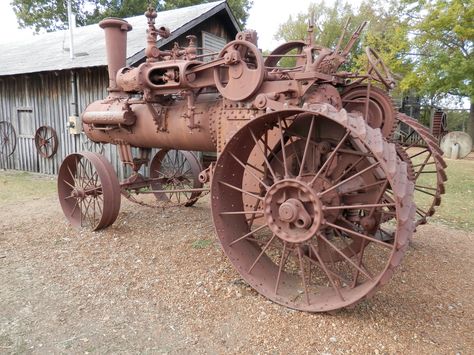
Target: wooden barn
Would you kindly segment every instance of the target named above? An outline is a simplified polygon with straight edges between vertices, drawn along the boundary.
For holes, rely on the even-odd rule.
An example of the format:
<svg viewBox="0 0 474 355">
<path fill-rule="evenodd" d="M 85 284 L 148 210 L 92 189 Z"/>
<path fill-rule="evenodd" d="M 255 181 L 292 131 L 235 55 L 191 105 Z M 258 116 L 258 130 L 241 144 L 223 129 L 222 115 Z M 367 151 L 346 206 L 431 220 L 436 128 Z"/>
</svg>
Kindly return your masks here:
<svg viewBox="0 0 474 355">
<path fill-rule="evenodd" d="M 74 29 L 73 46 L 74 58 L 70 58 L 69 31 L 59 31 L 35 36 L 29 41 L 0 44 L 0 121 L 6 121 L 12 124 L 16 132 L 16 149 L 10 157 L 0 151 L 0 168 L 12 169 L 51 174 L 56 174 L 61 163 L 66 155 L 77 151 L 97 149 L 83 133 L 68 129 L 70 117 L 78 117 L 89 103 L 105 97 L 108 80 L 104 33 L 97 24 Z M 168 26 L 172 35 L 166 39 L 160 39 L 157 44 L 160 48 L 168 49 L 176 42 L 183 46 L 187 43 L 186 36 L 192 34 L 197 36 L 197 45 L 217 52 L 238 33 L 239 27 L 227 3 L 224 0 L 157 13 L 156 26 Z M 143 15 L 125 19 L 133 26 L 133 30 L 128 32 L 127 61 L 128 65 L 134 65 L 144 60 L 146 19 Z M 57 153 L 49 159 L 39 155 L 34 142 L 35 131 L 42 126 L 50 126 L 56 130 L 59 143 Z M 104 153 L 114 165 L 117 172 L 122 175 L 121 166 L 114 146 L 105 145 Z"/>
</svg>

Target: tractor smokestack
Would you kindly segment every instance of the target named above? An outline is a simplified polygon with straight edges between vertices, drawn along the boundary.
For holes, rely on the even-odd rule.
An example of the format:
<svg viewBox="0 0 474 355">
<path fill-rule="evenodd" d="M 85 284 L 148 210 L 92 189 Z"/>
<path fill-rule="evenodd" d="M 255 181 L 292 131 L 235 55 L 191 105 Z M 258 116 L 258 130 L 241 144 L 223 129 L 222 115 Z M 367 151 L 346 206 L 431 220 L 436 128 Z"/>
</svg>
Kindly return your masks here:
<svg viewBox="0 0 474 355">
<path fill-rule="evenodd" d="M 109 80 L 109 92 L 122 90 L 117 85 L 116 80 L 116 76 L 119 69 L 126 66 L 127 33 L 133 28 L 127 21 L 116 18 L 106 18 L 99 23 L 99 26 L 104 29 L 105 33 Z"/>
</svg>

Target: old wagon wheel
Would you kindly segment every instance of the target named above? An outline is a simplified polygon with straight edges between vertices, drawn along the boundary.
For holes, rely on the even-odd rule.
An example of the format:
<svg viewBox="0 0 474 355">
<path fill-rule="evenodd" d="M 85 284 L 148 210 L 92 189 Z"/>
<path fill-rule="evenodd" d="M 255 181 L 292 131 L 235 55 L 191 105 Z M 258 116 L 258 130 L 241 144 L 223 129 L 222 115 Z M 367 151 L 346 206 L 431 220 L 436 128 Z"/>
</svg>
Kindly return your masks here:
<svg viewBox="0 0 474 355">
<path fill-rule="evenodd" d="M 188 151 L 162 149 L 153 158 L 150 165 L 150 169 L 151 187 L 153 191 L 162 191 L 153 193 L 157 200 L 174 205 L 192 206 L 197 200 L 202 192 L 185 191 L 192 189 L 200 189 L 203 185 L 199 180 L 199 173 L 203 170 L 199 161 L 193 153 Z"/>
<path fill-rule="evenodd" d="M 98 230 L 106 227 L 112 224 L 116 219 L 120 210 L 121 198 L 119 183 L 115 172 L 112 166 L 105 157 L 96 153 L 86 152 L 69 154 L 61 164 L 58 176 L 58 191 L 60 203 L 64 214 L 71 224 L 76 227 L 84 227 L 93 230 Z"/>
<path fill-rule="evenodd" d="M 58 147 L 58 139 L 56 131 L 52 127 L 48 126 L 40 126 L 35 133 L 35 145 L 38 152 L 41 156 L 45 158 L 49 158 L 55 155 L 57 151 Z"/>
<path fill-rule="evenodd" d="M 445 188 L 444 184 L 447 180 L 447 176 L 445 172 L 446 164 L 442 156 L 443 153 L 437 143 L 437 139 L 430 134 L 429 129 L 405 114 L 399 113 L 397 116 L 399 126 L 397 132 L 398 142 L 404 151 L 404 154 L 399 154 L 402 159 L 412 166 L 412 172 L 410 178 L 414 181 L 415 185 L 414 200 L 417 206 L 416 215 L 416 225 L 427 223 L 427 217 L 434 215 L 436 207 L 441 204 L 441 195 L 445 193 Z M 409 127 L 409 132 L 403 133 L 405 127 Z"/>
<path fill-rule="evenodd" d="M 343 106 L 347 111 L 352 112 L 356 111 L 360 113 L 365 117 L 367 112 L 366 122 L 373 128 L 380 128 L 384 137 L 387 138 L 391 138 L 397 126 L 397 121 L 396 117 L 397 113 L 392 100 L 388 93 L 377 87 L 361 84 L 357 85 L 351 85 L 344 90 L 341 95 Z"/>
<path fill-rule="evenodd" d="M 370 128 L 361 117 L 333 109 L 326 105 L 310 105 L 315 111 L 293 110 L 270 113 L 250 122 L 234 135 L 222 152 L 216 164 L 211 188 L 213 221 L 223 249 L 241 276 L 260 293 L 273 301 L 294 309 L 316 312 L 333 310 L 352 305 L 373 294 L 378 287 L 388 282 L 396 266 L 400 263 L 412 234 L 415 207 L 412 202 L 413 184 L 407 180 L 406 164 L 397 159 L 394 145 L 383 140 L 379 130 Z M 254 189 L 244 188 L 242 182 L 246 173 L 255 179 Z M 279 138 L 277 145 L 269 146 L 268 136 L 277 131 Z M 395 216 L 388 224 L 383 222 L 385 213 Z M 254 208 L 249 209 L 244 196 L 252 198 Z M 390 200 L 384 197 L 388 190 L 394 197 Z M 252 163 L 259 160 L 264 162 L 257 166 Z M 255 151 L 261 156 L 255 160 Z"/>
<path fill-rule="evenodd" d="M 14 152 L 16 148 L 16 132 L 13 126 L 10 122 L 4 121 L 0 121 L 0 155 L 7 157 L 11 156 Z"/>
</svg>

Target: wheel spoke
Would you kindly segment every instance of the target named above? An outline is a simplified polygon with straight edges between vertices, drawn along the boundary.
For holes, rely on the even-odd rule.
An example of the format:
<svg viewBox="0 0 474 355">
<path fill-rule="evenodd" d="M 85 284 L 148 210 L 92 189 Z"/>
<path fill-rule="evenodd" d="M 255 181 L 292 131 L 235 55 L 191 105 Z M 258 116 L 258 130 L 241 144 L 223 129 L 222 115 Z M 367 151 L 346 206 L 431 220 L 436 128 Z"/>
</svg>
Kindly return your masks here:
<svg viewBox="0 0 474 355">
<path fill-rule="evenodd" d="M 275 285 L 275 288 L 274 291 L 276 295 L 279 286 L 281 274 L 284 269 L 284 264 L 285 266 L 288 257 L 290 253 L 289 250 L 287 253 L 287 243 L 285 240 L 283 243 L 283 249 L 281 253 L 281 256 L 279 264 L 279 268 Z"/>
<path fill-rule="evenodd" d="M 229 215 L 252 214 L 262 214 L 265 212 L 262 210 L 258 210 L 254 211 L 235 211 L 221 212 L 218 214 L 223 215 Z"/>
<path fill-rule="evenodd" d="M 289 178 L 287 163 L 287 158 L 286 154 L 284 138 L 283 133 L 283 129 L 280 117 L 278 117 L 278 125 L 280 138 L 281 150 L 283 158 L 284 177 L 287 178 Z"/>
<path fill-rule="evenodd" d="M 388 244 L 373 237 L 370 237 L 361 233 L 355 231 L 341 226 L 336 224 L 332 224 L 332 223 L 326 221 L 324 224 L 328 226 L 353 235 L 379 244 L 387 248 L 392 249 L 394 245 Z"/>
<path fill-rule="evenodd" d="M 63 182 L 67 184 L 67 185 L 73 189 L 75 189 L 75 186 L 70 183 L 66 180 L 63 179 Z"/>
<path fill-rule="evenodd" d="M 305 144 L 305 146 L 301 163 L 300 164 L 300 169 L 298 175 L 298 177 L 301 177 L 303 172 L 304 166 L 306 162 L 306 159 L 310 141 L 311 140 L 311 136 L 313 132 L 313 129 L 315 120 L 315 116 L 313 115 L 311 119 L 311 121 L 307 137 Z"/>
<path fill-rule="evenodd" d="M 72 217 L 77 207 L 78 207 L 79 201 L 77 198 L 76 201 L 70 214 L 70 217 Z"/>
<path fill-rule="evenodd" d="M 310 244 L 311 250 L 318 260 L 319 264 L 318 264 L 323 270 L 327 276 L 332 286 L 336 293 L 343 302 L 345 301 L 338 286 L 337 286 L 330 273 L 319 254 L 315 247 L 311 245 Z"/>
<path fill-rule="evenodd" d="M 250 236 L 254 233 L 259 231 L 263 229 L 268 226 L 265 224 L 248 233 L 231 242 L 229 245 L 230 246 L 231 246 L 236 243 Z"/>
<path fill-rule="evenodd" d="M 246 165 L 239 160 L 235 155 L 230 152 L 228 153 L 236 160 L 238 164 L 242 166 L 246 172 L 248 172 L 251 176 L 255 178 L 259 184 L 263 185 L 266 189 L 267 191 L 269 188 L 269 186 L 267 185 L 259 178 L 249 169 L 246 169 Z"/>
<path fill-rule="evenodd" d="M 291 134 L 287 136 L 290 142 L 290 144 L 293 150 L 294 156 L 296 157 L 297 161 L 299 167 L 301 167 L 302 162 L 301 161 L 299 155 L 296 150 L 295 143 L 294 139 L 293 141 L 293 137 Z M 285 127 L 285 133 L 288 133 L 289 127 L 286 121 L 284 120 L 283 119 L 283 123 Z"/>
<path fill-rule="evenodd" d="M 380 162 L 377 162 L 373 164 L 357 173 L 329 188 L 330 189 L 325 190 L 319 194 L 320 197 L 324 196 L 326 194 L 331 191 L 348 182 L 357 177 L 374 168 L 380 164 Z"/>
<path fill-rule="evenodd" d="M 432 154 L 431 151 L 426 157 L 420 167 L 416 175 L 415 176 L 415 181 L 417 180 L 419 176 L 423 171 L 423 170 L 427 164 L 428 160 L 431 158 Z"/>
<path fill-rule="evenodd" d="M 222 181 L 219 181 L 219 183 L 223 185 L 233 189 L 240 192 L 248 195 L 262 201 L 264 200 L 264 198 L 247 191 L 239 188 L 235 186 Z"/>
<path fill-rule="evenodd" d="M 322 240 L 338 253 L 340 255 L 351 265 L 362 273 L 371 280 L 373 281 L 373 278 L 364 270 L 356 264 L 347 256 L 341 251 L 335 245 L 322 235 L 318 232 L 318 237 Z"/>
<path fill-rule="evenodd" d="M 269 246 L 276 236 L 274 233 L 273 235 L 265 245 L 262 249 L 260 253 L 255 260 L 249 269 L 248 272 L 250 274 L 252 270 L 257 263 L 265 252 Z"/>
<path fill-rule="evenodd" d="M 427 152 L 429 152 L 429 149 L 425 149 L 411 156 L 409 156 L 410 160 L 411 160 L 416 157 Z M 409 149 L 405 149 L 406 152 Z"/>
<path fill-rule="evenodd" d="M 305 295 L 307 304 L 310 305 L 310 303 L 308 291 L 305 274 L 304 265 L 303 261 L 301 248 L 299 246 L 295 249 L 297 249 L 298 261 L 299 259 L 300 272 Z"/>
<path fill-rule="evenodd" d="M 330 210 L 349 209 L 366 209 L 380 207 L 394 207 L 397 205 L 394 203 L 390 203 L 386 204 L 382 203 L 378 203 L 374 204 L 367 204 L 351 205 L 331 206 L 323 206 L 323 210 Z"/>
<path fill-rule="evenodd" d="M 335 148 L 331 153 L 319 170 L 308 185 L 312 186 L 316 180 L 327 166 L 329 167 L 329 165 L 335 155 L 342 145 L 343 145 L 350 134 L 350 131 L 347 131 L 340 141 L 338 143 Z"/>
<path fill-rule="evenodd" d="M 269 162 L 266 155 L 262 149 L 255 135 L 252 130 L 249 129 L 251 136 L 255 143 L 255 144 L 258 148 L 262 154 L 264 160 L 268 169 L 273 177 L 276 182 L 277 180 L 277 178 L 274 171 Z M 266 144 L 265 145 L 266 147 Z"/>
</svg>

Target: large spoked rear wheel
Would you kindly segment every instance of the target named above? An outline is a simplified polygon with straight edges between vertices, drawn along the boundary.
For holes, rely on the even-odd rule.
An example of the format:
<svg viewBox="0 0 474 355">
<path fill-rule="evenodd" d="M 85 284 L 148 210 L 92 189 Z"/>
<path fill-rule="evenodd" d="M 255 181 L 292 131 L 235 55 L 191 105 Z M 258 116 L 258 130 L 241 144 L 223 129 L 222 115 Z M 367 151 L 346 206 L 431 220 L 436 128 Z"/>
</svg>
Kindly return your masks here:
<svg viewBox="0 0 474 355">
<path fill-rule="evenodd" d="M 191 190 L 202 188 L 203 184 L 199 180 L 199 174 L 203 169 L 197 157 L 191 152 L 187 151 L 162 149 L 153 158 L 150 165 L 150 170 L 151 186 L 153 191 L 159 191 L 154 193 L 157 200 L 173 205 L 183 205 L 187 207 L 191 206 L 196 203 L 202 192 Z"/>
<path fill-rule="evenodd" d="M 58 191 L 60 203 L 63 211 L 66 217 L 73 226 L 97 230 L 104 228 L 112 224 L 116 219 L 120 210 L 121 198 L 119 183 L 115 172 L 111 164 L 100 154 L 88 152 L 70 154 L 66 157 L 61 165 L 58 176 Z"/>
<path fill-rule="evenodd" d="M 412 234 L 415 208 L 412 202 L 413 184 L 407 180 L 406 164 L 398 159 L 393 145 L 383 140 L 380 130 L 367 127 L 362 117 L 336 111 L 329 106 L 311 105 L 312 111 L 295 110 L 275 112 L 255 119 L 234 135 L 221 154 L 216 165 L 211 189 L 212 211 L 215 227 L 223 249 L 241 276 L 256 290 L 273 301 L 294 309 L 314 312 L 329 311 L 352 305 L 373 294 L 378 287 L 389 280 L 395 267 L 400 263 Z M 250 176 L 254 179 L 254 186 L 242 182 Z"/>
</svg>

